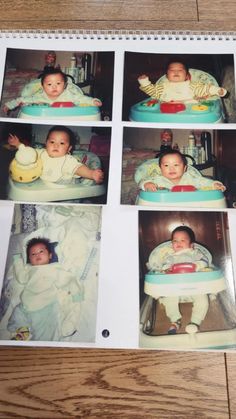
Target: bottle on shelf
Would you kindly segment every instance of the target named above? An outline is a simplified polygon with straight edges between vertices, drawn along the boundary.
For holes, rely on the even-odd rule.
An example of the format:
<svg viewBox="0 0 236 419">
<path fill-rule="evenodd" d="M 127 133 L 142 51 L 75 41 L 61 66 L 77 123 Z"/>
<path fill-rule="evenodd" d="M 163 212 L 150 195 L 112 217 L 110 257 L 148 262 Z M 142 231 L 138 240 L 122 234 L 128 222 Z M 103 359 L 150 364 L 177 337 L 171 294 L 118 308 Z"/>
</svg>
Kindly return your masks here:
<svg viewBox="0 0 236 419">
<path fill-rule="evenodd" d="M 44 71 L 46 71 L 50 69 L 55 67 L 56 63 L 56 55 L 55 51 L 48 51 L 45 55 L 45 62 Z"/>
<path fill-rule="evenodd" d="M 194 160 L 197 165 L 199 161 L 199 151 L 197 146 L 196 145 L 195 137 L 193 133 L 191 132 L 188 137 L 188 146 L 186 152 L 186 154 L 189 154 Z"/>
<path fill-rule="evenodd" d="M 172 149 L 172 145 L 173 135 L 171 130 L 169 129 L 164 129 L 161 133 L 161 145 L 160 150 L 161 152 L 168 151 Z"/>
<path fill-rule="evenodd" d="M 193 148 L 195 145 L 195 138 L 193 133 L 191 132 L 188 137 L 188 146 L 189 148 Z"/>
<path fill-rule="evenodd" d="M 84 68 L 82 67 L 80 68 L 79 77 L 79 82 L 82 83 L 85 81 L 85 75 Z"/>
<path fill-rule="evenodd" d="M 204 164 L 206 162 L 205 151 L 204 147 L 202 146 L 200 147 L 199 158 L 199 164 Z"/>
<path fill-rule="evenodd" d="M 82 66 L 84 70 L 84 81 L 86 81 L 90 80 L 91 74 L 91 55 L 87 53 L 85 53 L 82 57 Z"/>
<path fill-rule="evenodd" d="M 201 135 L 201 143 L 203 148 L 204 146 L 205 154 L 205 161 L 211 161 L 212 159 L 212 155 L 211 140 L 211 136 L 210 132 L 204 131 L 203 131 Z"/>
<path fill-rule="evenodd" d="M 76 68 L 77 66 L 77 60 L 75 54 L 73 54 L 70 59 L 70 68 Z"/>
</svg>

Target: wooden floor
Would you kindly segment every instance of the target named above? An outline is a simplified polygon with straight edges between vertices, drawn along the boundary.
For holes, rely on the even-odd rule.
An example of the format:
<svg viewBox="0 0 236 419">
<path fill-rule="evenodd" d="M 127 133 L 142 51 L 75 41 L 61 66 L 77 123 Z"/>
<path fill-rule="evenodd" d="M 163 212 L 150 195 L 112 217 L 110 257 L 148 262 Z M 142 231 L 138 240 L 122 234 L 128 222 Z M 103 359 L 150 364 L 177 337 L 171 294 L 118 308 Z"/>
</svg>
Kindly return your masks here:
<svg viewBox="0 0 236 419">
<path fill-rule="evenodd" d="M 0 418 L 35 418 L 39 419 L 54 418 L 135 418 L 206 418 L 223 419 L 236 417 L 236 354 L 232 353 L 159 352 L 155 351 L 62 349 L 32 348 L 18 348 L 0 347 Z M 76 0 L 49 0 L 17 0 L 13 2 L 1 0 L 0 29 L 92 29 L 173 30 L 232 31 L 236 30 L 236 1 L 202 0 L 95 0 L 88 1 Z"/>
</svg>

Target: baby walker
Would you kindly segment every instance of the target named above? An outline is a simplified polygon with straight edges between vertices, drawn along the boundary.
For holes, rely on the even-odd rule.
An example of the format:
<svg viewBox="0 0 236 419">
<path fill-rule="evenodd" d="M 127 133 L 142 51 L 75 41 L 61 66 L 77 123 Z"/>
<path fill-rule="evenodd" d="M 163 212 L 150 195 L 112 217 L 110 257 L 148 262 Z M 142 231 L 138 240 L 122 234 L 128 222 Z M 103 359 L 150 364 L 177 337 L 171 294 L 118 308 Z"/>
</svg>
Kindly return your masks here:
<svg viewBox="0 0 236 419">
<path fill-rule="evenodd" d="M 91 106 L 85 103 L 76 106 L 73 102 L 64 102 L 56 101 L 50 105 L 51 104 L 38 104 L 26 105 L 22 106 L 18 114 L 18 118 L 27 119 L 37 118 L 54 119 L 63 119 L 88 121 L 100 121 L 101 119 L 100 108 L 96 106 Z M 34 94 L 41 86 L 41 82 L 37 79 L 33 80 L 24 87 L 21 93 L 22 96 L 29 96 Z M 72 80 L 68 75 L 68 83 L 73 90 L 77 91 L 83 94 L 82 90 L 75 84 L 74 84 Z"/>
<path fill-rule="evenodd" d="M 194 264 L 190 263 L 175 264 L 168 273 L 155 271 L 155 261 L 160 260 L 166 255 L 171 248 L 171 242 L 168 241 L 161 244 L 151 252 L 149 259 L 148 265 L 151 270 L 145 275 L 144 287 L 144 291 L 147 296 L 145 299 L 141 309 L 140 340 L 140 346 L 145 347 L 161 349 L 168 348 L 176 349 L 180 348 L 184 349 L 197 348 L 217 348 L 236 347 L 236 319 L 229 321 L 229 329 L 192 333 L 194 334 L 182 333 L 174 335 L 156 335 L 154 329 L 156 320 L 156 304 L 161 301 L 161 297 L 176 296 L 180 296 L 180 302 L 189 302 L 189 295 L 207 294 L 217 299 L 217 303 L 222 305 L 223 310 L 227 319 L 231 317 L 231 312 L 235 311 L 234 305 L 229 306 L 229 302 L 227 295 L 227 283 L 221 270 L 212 265 L 212 258 L 210 252 L 203 246 L 195 242 L 195 244 L 207 258 L 209 263 L 209 268 L 205 268 L 205 270 L 196 272 Z M 209 311 L 211 310 L 211 302 L 210 300 Z"/>
<path fill-rule="evenodd" d="M 71 102 L 55 102 L 51 105 L 46 104 L 40 105 L 34 105 L 22 106 L 18 115 L 19 118 L 28 119 L 36 118 L 55 119 L 60 119 L 62 118 L 68 120 L 78 120 L 87 121 L 85 120 L 94 121 L 101 121 L 100 108 L 96 106 L 90 106 L 81 104 L 80 106 L 76 106 Z"/>
<path fill-rule="evenodd" d="M 139 122 L 186 123 L 219 123 L 224 121 L 224 115 L 223 108 L 221 99 L 215 95 L 210 98 L 189 103 L 181 102 L 162 102 L 153 98 L 149 98 L 135 104 L 131 107 L 129 120 Z M 213 76 L 201 70 L 194 69 L 190 69 L 191 81 L 199 81 L 203 83 L 209 83 L 218 86 L 217 82 Z M 166 78 L 165 74 L 156 83 L 162 83 Z"/>
<path fill-rule="evenodd" d="M 43 182 L 40 178 L 34 179 L 35 172 L 31 169 L 30 173 L 25 171 L 19 171 L 19 169 L 14 171 L 9 178 L 8 187 L 8 199 L 16 201 L 35 202 L 42 202 L 61 201 L 96 197 L 104 195 L 106 192 L 105 184 L 95 184 L 94 180 L 86 179 L 81 179 L 79 183 L 65 184 L 60 184 L 49 182 Z M 96 169 L 101 167 L 100 159 L 94 153 L 80 150 L 73 153 L 74 156 L 78 158 L 79 161 L 85 163 L 89 168 Z M 11 162 L 10 171 L 12 166 L 14 168 L 14 167 Z M 38 168 L 36 167 L 36 171 L 38 172 Z"/>
<path fill-rule="evenodd" d="M 206 207 L 223 208 L 227 207 L 225 197 L 222 191 L 218 190 L 206 189 L 198 190 L 191 185 L 174 185 L 171 190 L 165 189 L 160 189 L 154 192 L 140 190 L 136 202 L 137 205 L 148 206 L 173 206 Z M 152 177 L 152 174 L 161 174 L 158 163 L 159 159 L 157 158 L 148 160 L 141 164 L 137 169 L 135 175 L 135 180 L 138 184 L 143 179 Z M 188 159 L 188 171 L 193 172 L 197 170 L 189 164 L 191 163 Z"/>
</svg>

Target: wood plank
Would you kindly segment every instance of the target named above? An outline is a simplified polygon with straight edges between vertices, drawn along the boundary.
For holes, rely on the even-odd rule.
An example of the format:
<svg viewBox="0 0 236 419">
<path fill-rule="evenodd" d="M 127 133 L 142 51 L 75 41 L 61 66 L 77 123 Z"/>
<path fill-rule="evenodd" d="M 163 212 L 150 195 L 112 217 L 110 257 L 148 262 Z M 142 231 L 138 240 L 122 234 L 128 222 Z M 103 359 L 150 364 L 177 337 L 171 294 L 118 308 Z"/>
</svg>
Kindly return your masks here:
<svg viewBox="0 0 236 419">
<path fill-rule="evenodd" d="M 0 378 L 1 382 L 0 405 L 0 417 L 5 419 L 15 417 L 40 418 L 60 418 L 79 417 L 86 418 L 151 417 L 165 418 L 184 417 L 189 419 L 200 417 L 228 419 L 229 415 L 228 408 L 224 353 L 165 352 L 137 350 L 115 350 L 36 348 L 2 348 L 0 350 Z"/>
<path fill-rule="evenodd" d="M 227 24 L 226 22 L 230 21 L 235 23 L 236 15 L 236 2 L 233 0 L 229 1 L 229 0 L 223 2 L 220 0 L 198 0 L 198 12 L 200 21 L 213 21 L 215 22 L 216 30 L 218 30 L 218 22 L 225 22 L 225 30 L 227 30 Z M 235 24 L 234 29 L 235 31 Z M 216 25 L 217 21 L 217 27 Z"/>
<path fill-rule="evenodd" d="M 223 20 L 216 25 L 213 21 L 201 21 L 199 22 L 174 20 L 166 22 L 164 21 L 133 21 L 95 20 L 72 20 L 68 21 L 63 19 L 55 21 L 47 20 L 40 21 L 40 25 L 36 19 L 27 21 L 16 20 L 0 21 L 0 29 L 3 30 L 35 30 L 39 31 L 39 29 L 44 30 L 57 30 L 61 29 L 68 30 L 124 30 L 137 31 L 139 32 L 143 30 L 155 31 L 159 30 L 164 31 L 201 31 L 205 32 L 212 31 L 235 31 L 235 16 L 234 21 L 223 22 Z"/>
<path fill-rule="evenodd" d="M 236 392 L 236 354 L 234 353 L 228 353 L 226 356 L 227 379 L 228 387 L 229 404 L 229 408 L 230 416 L 232 419 L 236 417 L 236 400 L 235 396 Z"/>
<path fill-rule="evenodd" d="M 1 9 L 0 22 L 8 20 L 10 15 L 10 20 L 13 21 L 21 16 L 21 20 L 28 23 L 32 20 L 46 19 L 54 22 L 60 20 L 71 22 L 70 20 L 108 20 L 121 21 L 134 20 L 141 21 L 145 20 L 168 21 L 172 19 L 178 20 L 182 20 L 184 15 L 187 16 L 189 21 L 197 21 L 197 8 L 195 0 L 145 0 L 145 7 L 143 0 L 94 0 L 86 2 L 82 0 L 72 0 L 68 1 L 60 0 L 51 0 L 49 3 L 47 0 L 27 1 L 18 0 L 14 2 L 14 9 L 11 2 L 1 1 L 2 5 Z"/>
</svg>

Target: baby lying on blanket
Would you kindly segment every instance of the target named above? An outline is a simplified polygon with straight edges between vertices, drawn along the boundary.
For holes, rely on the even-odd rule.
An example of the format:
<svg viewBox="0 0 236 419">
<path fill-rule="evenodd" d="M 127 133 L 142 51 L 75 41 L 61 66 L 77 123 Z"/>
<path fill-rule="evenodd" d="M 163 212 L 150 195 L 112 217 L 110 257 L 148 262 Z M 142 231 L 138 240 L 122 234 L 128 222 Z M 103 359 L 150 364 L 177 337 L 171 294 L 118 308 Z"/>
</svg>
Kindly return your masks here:
<svg viewBox="0 0 236 419">
<path fill-rule="evenodd" d="M 59 340 L 64 337 L 70 336 L 76 333 L 80 309 L 80 302 L 82 299 L 82 291 L 81 286 L 73 275 L 69 272 L 64 270 L 60 264 L 52 261 L 52 246 L 48 239 L 42 238 L 33 238 L 27 244 L 27 264 L 25 265 L 21 257 L 15 258 L 13 266 L 17 281 L 25 286 L 20 296 L 20 302 L 13 311 L 8 323 L 8 329 L 12 334 L 12 340 L 37 340 L 44 341 Z"/>
</svg>

